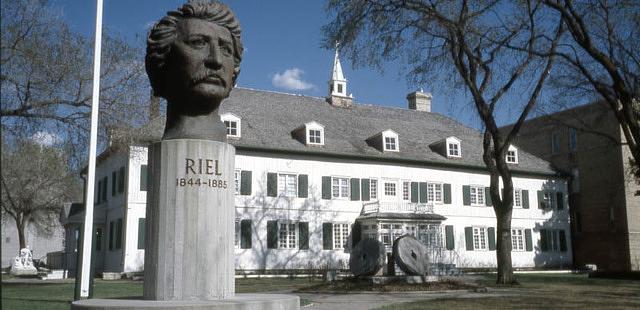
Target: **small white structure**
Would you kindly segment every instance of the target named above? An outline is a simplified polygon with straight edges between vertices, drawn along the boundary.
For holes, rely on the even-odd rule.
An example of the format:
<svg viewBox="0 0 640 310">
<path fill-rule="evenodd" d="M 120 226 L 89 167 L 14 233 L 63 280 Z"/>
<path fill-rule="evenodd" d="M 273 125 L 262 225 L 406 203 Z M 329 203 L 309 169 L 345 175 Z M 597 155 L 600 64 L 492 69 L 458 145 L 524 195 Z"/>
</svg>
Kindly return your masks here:
<svg viewBox="0 0 640 310">
<path fill-rule="evenodd" d="M 33 275 L 37 275 L 37 269 L 33 264 L 33 260 L 32 253 L 28 246 L 20 250 L 18 256 L 15 257 L 12 265 L 10 273 L 13 275 L 20 276 Z"/>
</svg>

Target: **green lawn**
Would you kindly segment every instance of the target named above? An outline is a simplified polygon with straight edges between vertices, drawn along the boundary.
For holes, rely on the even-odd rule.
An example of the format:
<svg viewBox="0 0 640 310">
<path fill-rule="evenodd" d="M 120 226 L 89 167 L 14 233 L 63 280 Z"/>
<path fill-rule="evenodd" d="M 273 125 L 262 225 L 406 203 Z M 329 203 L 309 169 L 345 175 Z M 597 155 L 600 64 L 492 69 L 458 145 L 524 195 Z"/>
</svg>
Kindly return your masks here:
<svg viewBox="0 0 640 310">
<path fill-rule="evenodd" d="M 557 309 L 562 308 L 607 309 L 640 309 L 640 281 L 627 280 L 591 279 L 585 275 L 565 274 L 521 274 L 517 276 L 521 284 L 513 287 L 495 287 L 495 275 L 486 275 L 479 281 L 492 289 L 500 289 L 510 296 L 500 297 L 468 298 L 460 299 L 433 299 L 392 305 L 379 308 L 384 310 L 397 309 L 408 310 L 427 309 Z"/>
<path fill-rule="evenodd" d="M 33 284 L 2 283 L 1 295 L 2 299 L 1 309 L 63 309 L 68 310 L 73 299 L 74 283 L 66 283 L 50 284 L 44 281 Z M 293 290 L 319 282 L 321 280 L 272 278 L 273 279 L 236 279 L 236 292 L 241 293 L 274 292 Z M 96 279 L 94 289 L 94 298 L 142 298 L 142 282 L 136 281 L 105 281 Z M 301 300 L 301 304 L 307 304 L 308 300 Z"/>
</svg>

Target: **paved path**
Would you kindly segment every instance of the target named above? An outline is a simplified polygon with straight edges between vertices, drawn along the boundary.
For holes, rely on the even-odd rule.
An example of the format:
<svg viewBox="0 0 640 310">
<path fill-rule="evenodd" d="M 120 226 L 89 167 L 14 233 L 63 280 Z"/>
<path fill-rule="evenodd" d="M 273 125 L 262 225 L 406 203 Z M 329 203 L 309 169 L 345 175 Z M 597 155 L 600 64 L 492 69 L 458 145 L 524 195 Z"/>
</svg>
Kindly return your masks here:
<svg viewBox="0 0 640 310">
<path fill-rule="evenodd" d="M 392 292 L 382 293 L 378 292 L 364 293 L 337 294 L 319 293 L 294 293 L 305 299 L 311 300 L 312 304 L 304 307 L 301 309 L 336 310 L 344 309 L 355 310 L 359 310 L 374 309 L 386 305 L 428 299 L 451 298 L 472 298 L 495 297 L 510 295 L 509 290 L 502 289 L 498 290 L 489 289 L 488 292 L 481 293 L 462 290 L 430 292 Z"/>
</svg>

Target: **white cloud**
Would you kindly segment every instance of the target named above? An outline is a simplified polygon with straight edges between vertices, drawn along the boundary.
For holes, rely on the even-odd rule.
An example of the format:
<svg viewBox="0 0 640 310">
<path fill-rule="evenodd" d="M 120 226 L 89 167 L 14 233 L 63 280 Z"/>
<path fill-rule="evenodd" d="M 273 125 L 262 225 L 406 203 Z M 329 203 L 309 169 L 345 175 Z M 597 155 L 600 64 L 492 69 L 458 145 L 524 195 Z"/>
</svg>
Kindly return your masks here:
<svg viewBox="0 0 640 310">
<path fill-rule="evenodd" d="M 51 133 L 43 131 L 39 131 L 37 132 L 31 136 L 31 139 L 36 143 L 43 146 L 52 146 L 61 142 L 62 138 L 56 134 Z"/>
<path fill-rule="evenodd" d="M 273 76 L 272 80 L 272 84 L 276 87 L 283 88 L 289 90 L 308 90 L 314 88 L 314 85 L 303 80 L 302 77 L 304 71 L 296 67 L 286 70 L 282 73 L 277 73 Z"/>
</svg>

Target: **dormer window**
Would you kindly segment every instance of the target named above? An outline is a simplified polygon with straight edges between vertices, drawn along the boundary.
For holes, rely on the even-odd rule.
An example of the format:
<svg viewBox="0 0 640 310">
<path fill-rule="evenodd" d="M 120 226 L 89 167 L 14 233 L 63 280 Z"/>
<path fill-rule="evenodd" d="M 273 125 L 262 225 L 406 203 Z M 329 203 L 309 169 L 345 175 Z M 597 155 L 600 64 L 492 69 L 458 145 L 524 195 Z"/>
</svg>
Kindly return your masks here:
<svg viewBox="0 0 640 310">
<path fill-rule="evenodd" d="M 305 128 L 306 144 L 309 145 L 324 145 L 324 126 L 316 122 L 310 122 L 305 124 Z"/>
<path fill-rule="evenodd" d="M 241 119 L 235 115 L 231 113 L 228 113 L 221 115 L 221 119 L 224 123 L 226 128 L 227 137 L 233 137 L 237 138 L 241 137 Z"/>
<path fill-rule="evenodd" d="M 461 140 L 460 140 L 455 137 L 450 137 L 445 140 L 446 145 L 446 151 L 447 157 L 453 157 L 458 158 L 462 156 L 461 147 Z"/>
<path fill-rule="evenodd" d="M 507 152 L 506 157 L 506 162 L 508 163 L 517 164 L 518 162 L 518 157 L 517 148 L 511 145 L 510 145 Z"/>
<path fill-rule="evenodd" d="M 399 151 L 399 147 L 398 134 L 391 130 L 387 130 L 382 132 L 383 144 L 383 150 L 386 151 L 395 151 L 395 152 Z"/>
</svg>

